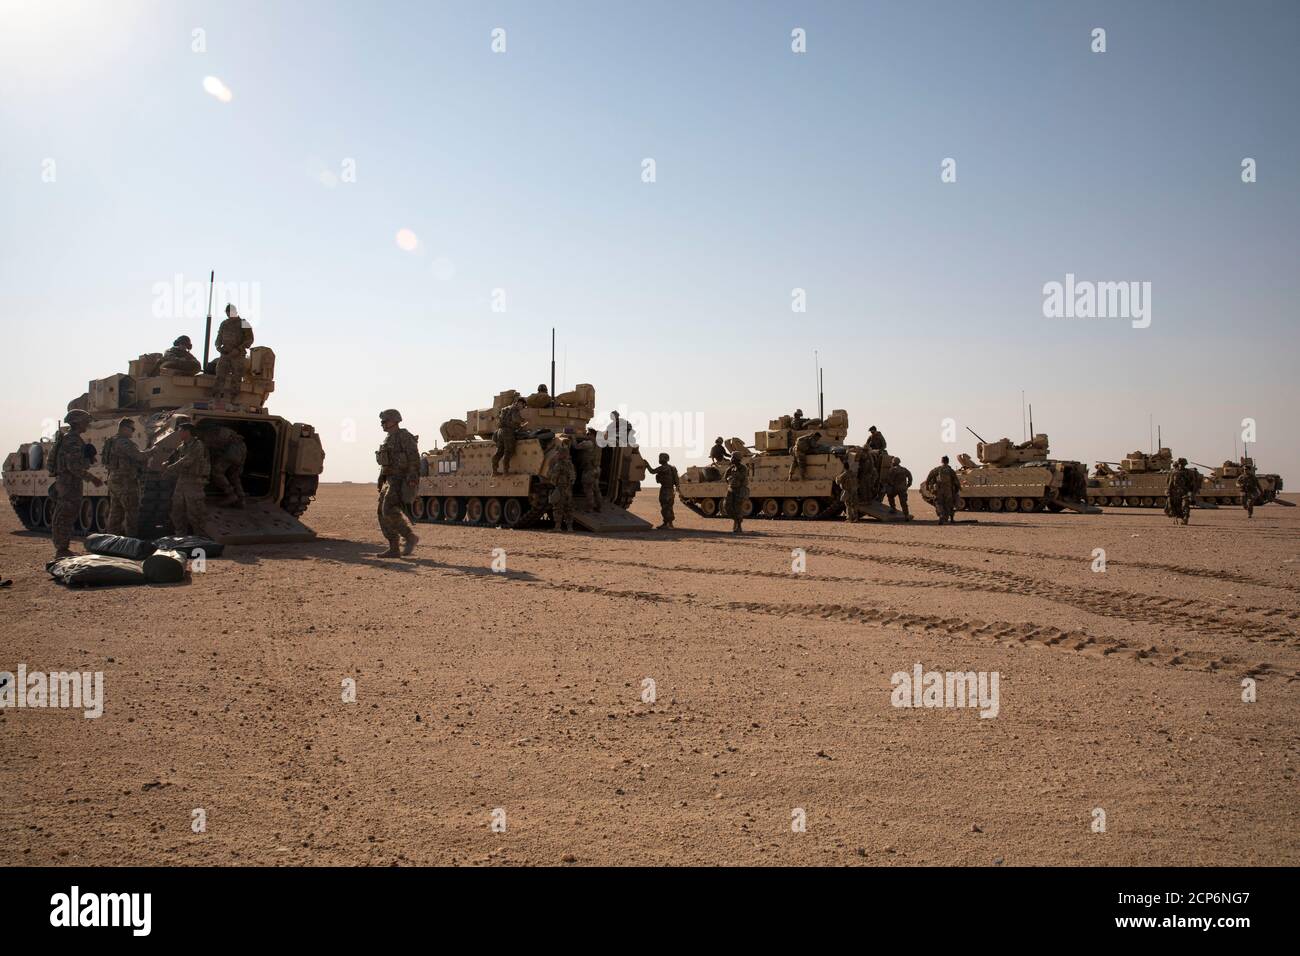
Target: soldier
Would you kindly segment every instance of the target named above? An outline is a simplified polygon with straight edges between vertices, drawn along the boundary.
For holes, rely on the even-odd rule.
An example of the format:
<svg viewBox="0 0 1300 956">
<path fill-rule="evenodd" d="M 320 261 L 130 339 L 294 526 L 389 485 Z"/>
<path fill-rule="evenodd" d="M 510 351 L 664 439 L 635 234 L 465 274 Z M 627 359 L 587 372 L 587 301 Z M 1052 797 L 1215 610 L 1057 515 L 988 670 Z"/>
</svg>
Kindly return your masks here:
<svg viewBox="0 0 1300 956">
<path fill-rule="evenodd" d="M 730 463 L 723 476 L 728 488 L 726 500 L 728 512 L 733 520 L 733 533 L 742 533 L 743 507 L 749 496 L 749 472 L 740 452 L 734 452 Z"/>
<path fill-rule="evenodd" d="M 54 489 L 56 504 L 51 526 L 56 559 L 72 556 L 70 547 L 72 532 L 81 510 L 84 480 L 90 480 L 97 488 L 103 484 L 102 480 L 89 473 L 89 464 L 81 437 L 91 422 L 90 414 L 80 409 L 67 412 L 65 420 L 70 430 L 57 436 L 51 455 L 49 471 L 55 478 Z"/>
<path fill-rule="evenodd" d="M 502 409 L 499 416 L 499 426 L 492 436 L 497 448 L 492 460 L 493 475 L 509 474 L 510 463 L 514 453 L 519 432 L 526 424 L 522 415 L 527 401 L 521 397 L 512 404 Z M 498 470 L 499 463 L 503 465 L 502 470 Z"/>
<path fill-rule="evenodd" d="M 858 479 L 853 473 L 847 454 L 843 460 L 843 468 L 835 480 L 840 490 L 840 498 L 844 506 L 846 521 L 854 524 L 860 520 L 860 513 L 858 505 Z"/>
<path fill-rule="evenodd" d="M 216 380 L 214 388 L 214 398 L 233 401 L 239 397 L 241 382 L 247 366 L 247 349 L 253 344 L 254 335 L 250 325 L 238 315 L 236 307 L 229 303 L 226 307 L 226 319 L 220 324 L 214 344 L 219 354 L 215 367 Z"/>
<path fill-rule="evenodd" d="M 673 529 L 675 492 L 679 485 L 679 474 L 677 469 L 669 463 L 670 456 L 666 453 L 660 453 L 658 457 L 660 466 L 646 469 L 655 476 L 659 487 L 659 502 L 661 510 L 662 522 L 659 529 Z"/>
<path fill-rule="evenodd" d="M 883 452 L 887 449 L 887 444 L 884 434 L 877 430 L 876 426 L 873 425 L 869 427 L 869 435 L 866 442 L 866 447 L 871 450 Z"/>
<path fill-rule="evenodd" d="M 896 513 L 894 498 L 898 499 L 905 520 L 911 520 L 908 504 L 908 488 L 912 485 L 913 477 L 909 470 L 902 466 L 898 457 L 890 458 L 891 465 L 885 481 L 889 503 L 889 512 Z"/>
<path fill-rule="evenodd" d="M 551 469 L 551 482 L 553 486 L 549 496 L 549 501 L 555 531 L 564 532 L 573 531 L 573 487 L 576 480 L 576 474 L 567 442 L 560 442 L 558 455 Z"/>
<path fill-rule="evenodd" d="M 790 428 L 794 430 L 802 430 L 807 426 L 808 420 L 804 416 L 801 409 L 796 409 L 791 417 Z"/>
<path fill-rule="evenodd" d="M 940 525 L 953 522 L 960 485 L 956 472 L 949 466 L 949 459 L 946 455 L 941 458 L 941 464 L 933 469 L 928 475 L 925 483 L 931 490 L 934 496 L 934 505 Z"/>
<path fill-rule="evenodd" d="M 600 512 L 602 508 L 599 492 L 600 466 L 600 450 L 595 429 L 588 428 L 585 435 L 576 446 L 580 471 L 582 493 L 585 499 L 588 510 Z"/>
<path fill-rule="evenodd" d="M 135 422 L 130 418 L 123 418 L 119 423 L 117 434 L 104 442 L 103 460 L 108 472 L 108 484 L 110 508 L 107 530 L 110 534 L 137 537 L 139 530 L 140 484 L 143 471 L 150 457 L 138 449 L 134 441 Z"/>
<path fill-rule="evenodd" d="M 728 461 L 730 456 L 725 448 L 723 438 L 720 436 L 715 439 L 715 443 L 709 453 L 710 460 L 713 466 L 717 467 Z"/>
<path fill-rule="evenodd" d="M 859 453 L 858 470 L 858 500 L 876 504 L 881 499 L 881 472 L 882 468 L 881 457 L 878 453 L 865 449 Z"/>
<path fill-rule="evenodd" d="M 1236 483 L 1241 493 L 1243 507 L 1247 514 L 1248 518 L 1252 518 L 1255 501 L 1262 494 L 1255 469 L 1252 465 L 1246 465 L 1237 477 Z"/>
<path fill-rule="evenodd" d="M 792 459 L 789 474 L 789 480 L 803 479 L 807 455 L 814 451 L 821 436 L 819 432 L 814 432 L 808 435 L 801 436 L 797 439 L 791 452 Z"/>
<path fill-rule="evenodd" d="M 417 439 L 404 428 L 398 427 L 403 418 L 396 409 L 388 409 L 380 413 L 380 423 L 387 436 L 375 456 L 381 470 L 378 482 L 378 519 L 381 530 L 389 544 L 388 549 L 375 555 L 386 558 L 412 554 L 419 539 L 408 524 L 403 508 L 414 499 L 419 480 L 419 453 Z M 399 539 L 404 539 L 405 543 L 399 553 Z"/>
<path fill-rule="evenodd" d="M 200 361 L 192 354 L 192 343 L 188 335 L 182 335 L 173 341 L 173 346 L 164 352 L 159 368 L 167 371 L 190 375 L 202 372 Z"/>
<path fill-rule="evenodd" d="M 543 383 L 538 385 L 535 395 L 533 397 L 534 401 L 525 403 L 538 407 L 553 407 L 555 403 L 549 392 L 547 385 Z"/>
<path fill-rule="evenodd" d="M 164 474 L 175 477 L 176 481 L 172 494 L 170 516 L 173 534 L 179 536 L 195 535 L 206 536 L 206 486 L 210 473 L 209 459 L 205 446 L 198 438 L 195 426 L 190 420 L 184 420 L 177 425 L 177 433 L 181 441 L 163 465 Z"/>
<path fill-rule="evenodd" d="M 244 504 L 244 490 L 240 479 L 247 458 L 247 446 L 243 437 L 233 429 L 223 425 L 205 426 L 200 430 L 200 437 L 208 450 L 211 463 L 211 482 L 223 495 L 220 505 L 242 508 Z"/>
<path fill-rule="evenodd" d="M 1165 513 L 1177 522 L 1187 525 L 1190 517 L 1191 503 L 1192 479 L 1186 468 L 1187 460 L 1180 457 L 1174 464 L 1167 481 Z"/>
</svg>

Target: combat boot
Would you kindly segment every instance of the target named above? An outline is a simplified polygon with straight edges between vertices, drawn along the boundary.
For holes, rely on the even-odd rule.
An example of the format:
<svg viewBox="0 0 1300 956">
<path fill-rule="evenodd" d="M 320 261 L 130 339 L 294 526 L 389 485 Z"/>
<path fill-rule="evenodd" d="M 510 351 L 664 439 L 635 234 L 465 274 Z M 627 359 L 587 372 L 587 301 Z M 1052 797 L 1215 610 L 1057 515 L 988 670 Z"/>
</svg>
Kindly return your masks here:
<svg viewBox="0 0 1300 956">
<path fill-rule="evenodd" d="M 374 557 L 385 558 L 389 558 L 402 556 L 398 546 L 398 538 L 389 539 L 389 548 L 385 551 L 376 553 Z"/>
<path fill-rule="evenodd" d="M 402 549 L 402 554 L 408 556 L 412 554 L 420 538 L 413 532 L 406 537 L 405 543 Z"/>
</svg>

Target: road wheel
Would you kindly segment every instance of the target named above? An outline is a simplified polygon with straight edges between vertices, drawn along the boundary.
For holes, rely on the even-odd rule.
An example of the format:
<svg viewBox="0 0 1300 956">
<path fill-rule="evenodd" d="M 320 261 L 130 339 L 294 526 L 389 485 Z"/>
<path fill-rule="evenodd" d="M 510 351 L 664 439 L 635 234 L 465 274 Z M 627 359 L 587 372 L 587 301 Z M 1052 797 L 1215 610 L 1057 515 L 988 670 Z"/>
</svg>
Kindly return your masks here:
<svg viewBox="0 0 1300 956">
<path fill-rule="evenodd" d="M 766 518 L 776 518 L 781 512 L 781 507 L 779 502 L 773 498 L 768 498 L 763 501 L 761 509 L 762 516 Z"/>
<path fill-rule="evenodd" d="M 801 508 L 802 516 L 808 519 L 815 519 L 821 514 L 823 509 L 820 500 L 816 498 L 808 498 L 803 500 Z"/>
<path fill-rule="evenodd" d="M 511 497 L 505 500 L 502 506 L 502 513 L 503 523 L 508 527 L 516 527 L 522 518 L 525 512 L 525 500 Z"/>
<path fill-rule="evenodd" d="M 962 495 L 958 495 L 955 502 L 954 510 L 959 511 L 967 510 L 967 501 Z"/>
<path fill-rule="evenodd" d="M 1124 499 L 1125 506 L 1130 507 L 1138 507 L 1140 503 L 1140 499 L 1136 497 L 1128 497 Z"/>
<path fill-rule="evenodd" d="M 410 506 L 411 516 L 414 521 L 421 522 L 425 521 L 427 513 L 426 499 L 420 497 L 416 497 Z"/>
<path fill-rule="evenodd" d="M 449 497 L 445 499 L 444 506 L 445 519 L 447 522 L 454 523 L 461 521 L 464 515 L 465 507 L 464 501 L 459 498 Z"/>
<path fill-rule="evenodd" d="M 707 517 L 713 517 L 718 514 L 720 506 L 718 499 L 704 498 L 698 502 L 701 513 Z"/>
<path fill-rule="evenodd" d="M 1151 497 L 1143 496 L 1141 499 L 1141 506 L 1149 508 L 1153 506 L 1153 500 Z"/>
<path fill-rule="evenodd" d="M 1020 511 L 1028 513 L 1034 513 L 1037 509 L 1037 502 L 1031 498 L 1024 498 L 1020 500 Z"/>
<path fill-rule="evenodd" d="M 987 503 L 990 511 L 997 512 L 1001 512 L 1003 509 L 1003 499 L 999 498 L 990 498 Z"/>
<path fill-rule="evenodd" d="M 1003 510 L 1009 512 L 1015 512 L 1019 510 L 1019 499 L 1008 497 L 1003 500 Z"/>
<path fill-rule="evenodd" d="M 110 511 L 110 499 L 106 496 L 96 500 L 95 513 L 95 530 L 99 533 L 107 533 Z"/>
<path fill-rule="evenodd" d="M 1162 509 L 1167 506 L 1167 498 L 1163 497 L 1159 497 L 1154 499 L 1154 506 Z"/>
<path fill-rule="evenodd" d="M 801 511 L 799 499 L 788 498 L 783 500 L 781 505 L 783 516 L 787 518 L 797 518 Z"/>
<path fill-rule="evenodd" d="M 42 499 L 43 505 L 41 523 L 42 528 L 51 528 L 55 510 L 55 503 L 53 499 L 48 496 Z"/>
<path fill-rule="evenodd" d="M 94 532 L 94 519 L 96 499 L 89 497 L 83 497 L 75 528 L 76 533 L 89 534 Z"/>
<path fill-rule="evenodd" d="M 503 514 L 503 504 L 500 498 L 492 498 L 487 500 L 484 506 L 484 517 L 487 524 L 496 526 L 501 523 Z"/>
<path fill-rule="evenodd" d="M 28 508 L 28 525 L 33 528 L 38 528 L 42 527 L 44 512 L 44 499 L 40 497 L 33 497 L 29 499 Z"/>
<path fill-rule="evenodd" d="M 465 517 L 468 523 L 475 525 L 482 524 L 484 515 L 484 508 L 483 501 L 478 498 L 470 498 L 465 504 Z"/>
<path fill-rule="evenodd" d="M 753 498 L 746 498 L 741 508 L 742 517 L 751 517 L 754 509 Z"/>
<path fill-rule="evenodd" d="M 444 510 L 443 499 L 436 497 L 429 497 L 426 502 L 426 520 L 430 522 L 442 522 L 444 519 Z"/>
</svg>

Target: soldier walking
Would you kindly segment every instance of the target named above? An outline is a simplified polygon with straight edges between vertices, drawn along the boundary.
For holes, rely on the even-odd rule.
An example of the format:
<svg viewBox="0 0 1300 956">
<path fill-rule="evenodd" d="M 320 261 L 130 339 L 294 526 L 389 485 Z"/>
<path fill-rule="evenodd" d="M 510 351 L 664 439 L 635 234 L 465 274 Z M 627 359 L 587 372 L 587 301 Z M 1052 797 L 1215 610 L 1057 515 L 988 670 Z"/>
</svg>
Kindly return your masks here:
<svg viewBox="0 0 1300 956">
<path fill-rule="evenodd" d="M 659 486 L 659 501 L 662 519 L 659 529 L 673 529 L 675 493 L 679 486 L 679 474 L 677 468 L 669 464 L 670 456 L 666 453 L 660 453 L 658 457 L 659 463 L 658 467 L 648 467 L 647 471 L 654 475 Z"/>
<path fill-rule="evenodd" d="M 1177 522 L 1187 525 L 1190 520 L 1192 479 L 1186 468 L 1187 459 L 1179 457 L 1171 470 L 1167 483 L 1165 513 Z"/>
<path fill-rule="evenodd" d="M 219 326 L 215 343 L 219 356 L 216 362 L 215 375 L 214 397 L 233 402 L 239 397 L 243 377 L 247 367 L 247 349 L 253 345 L 254 333 L 248 322 L 240 317 L 234 304 L 226 304 L 226 317 Z"/>
<path fill-rule="evenodd" d="M 1253 517 L 1253 510 L 1255 502 L 1261 491 L 1256 472 L 1253 466 L 1245 466 L 1235 481 L 1241 493 L 1243 507 L 1249 518 Z"/>
<path fill-rule="evenodd" d="M 925 483 L 931 490 L 934 496 L 934 504 L 940 525 L 953 522 L 960 485 L 957 473 L 949 466 L 949 459 L 946 455 L 941 458 L 941 464 L 933 469 L 928 475 Z"/>
<path fill-rule="evenodd" d="M 138 449 L 134 441 L 135 422 L 129 418 L 123 418 L 119 423 L 117 434 L 104 442 L 103 461 L 108 473 L 108 486 L 110 506 L 107 530 L 110 534 L 137 537 L 139 532 L 140 485 L 143 471 L 149 456 Z"/>
<path fill-rule="evenodd" d="M 889 509 L 890 513 L 896 513 L 895 499 L 898 499 L 905 520 L 911 520 L 908 503 L 908 489 L 913 481 L 913 477 L 909 470 L 901 465 L 899 457 L 891 457 L 891 464 L 885 481 L 889 503 Z"/>
<path fill-rule="evenodd" d="M 381 470 L 378 481 L 378 520 L 380 528 L 389 545 L 388 550 L 377 553 L 377 557 L 388 558 L 412 554 L 419 539 L 408 522 L 403 507 L 414 500 L 419 481 L 419 452 L 416 437 L 400 426 L 402 415 L 395 409 L 387 409 L 380 413 L 381 428 L 388 434 L 375 455 Z M 405 543 L 399 552 L 399 541 L 403 538 Z"/>
<path fill-rule="evenodd" d="M 576 474 L 567 443 L 561 442 L 556 460 L 552 465 L 551 474 L 552 489 L 549 496 L 549 501 L 555 531 L 570 532 L 573 527 L 573 487 L 576 480 Z"/>
<path fill-rule="evenodd" d="M 86 456 L 82 436 L 91 422 L 90 414 L 76 408 L 67 413 L 64 420 L 70 428 L 57 437 L 51 456 L 50 472 L 55 478 L 54 489 L 56 501 L 51 527 L 56 559 L 71 556 L 70 546 L 73 529 L 80 514 L 83 495 L 83 482 L 88 479 L 97 488 L 103 484 L 102 480 L 89 473 L 90 463 Z"/>
<path fill-rule="evenodd" d="M 492 436 L 497 447 L 492 459 L 493 476 L 509 474 L 510 465 L 516 446 L 519 431 L 526 423 L 523 418 L 523 411 L 527 404 L 526 399 L 520 397 L 512 404 L 500 410 L 499 426 Z M 499 464 L 503 466 L 499 472 L 498 468 Z"/>
<path fill-rule="evenodd" d="M 197 437 L 195 425 L 186 419 L 177 426 L 177 433 L 181 441 L 163 465 L 164 474 L 174 477 L 176 481 L 172 494 L 170 516 L 173 534 L 179 536 L 197 535 L 206 537 L 206 486 L 210 473 L 209 459 L 205 446 Z"/>
<path fill-rule="evenodd" d="M 749 496 L 749 471 L 739 451 L 732 454 L 731 463 L 723 474 L 728 490 L 726 500 L 728 512 L 733 520 L 733 533 L 742 533 L 743 507 Z"/>
</svg>

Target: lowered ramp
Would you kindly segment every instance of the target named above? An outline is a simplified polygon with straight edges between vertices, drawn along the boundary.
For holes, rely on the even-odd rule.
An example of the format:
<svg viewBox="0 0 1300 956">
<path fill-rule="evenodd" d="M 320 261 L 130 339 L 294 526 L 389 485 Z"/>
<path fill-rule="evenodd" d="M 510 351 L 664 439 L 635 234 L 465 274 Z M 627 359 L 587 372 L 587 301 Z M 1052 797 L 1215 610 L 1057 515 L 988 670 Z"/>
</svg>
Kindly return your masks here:
<svg viewBox="0 0 1300 956">
<path fill-rule="evenodd" d="M 902 522 L 906 520 L 901 511 L 891 512 L 886 504 L 878 502 L 873 502 L 859 505 L 859 512 L 864 517 L 871 517 L 882 522 Z"/>
<path fill-rule="evenodd" d="M 653 529 L 651 523 L 610 502 L 602 502 L 601 511 L 574 508 L 574 523 L 586 530 L 594 532 L 643 531 Z"/>
<path fill-rule="evenodd" d="M 1055 504 L 1059 504 L 1064 509 L 1084 514 L 1103 514 L 1103 509 L 1097 506 L 1081 500 L 1061 497 L 1053 500 Z"/>
<path fill-rule="evenodd" d="M 266 500 L 246 500 L 243 508 L 230 507 L 208 504 L 206 525 L 209 537 L 218 542 L 231 545 L 266 543 L 290 543 L 313 541 L 316 537 L 316 533 L 278 505 Z"/>
</svg>

